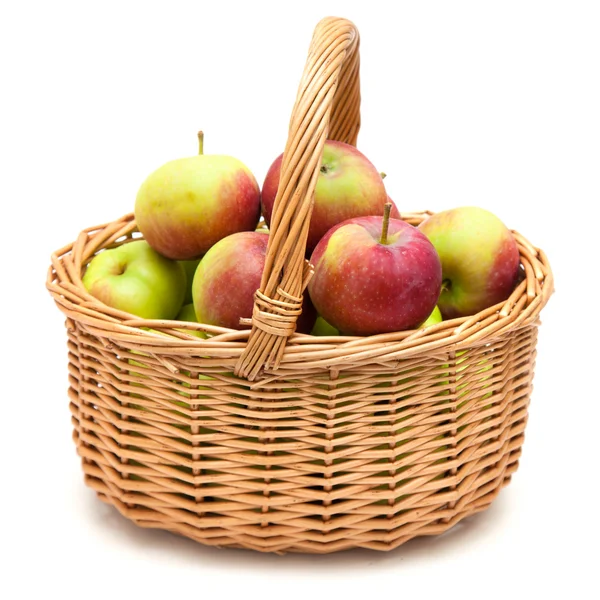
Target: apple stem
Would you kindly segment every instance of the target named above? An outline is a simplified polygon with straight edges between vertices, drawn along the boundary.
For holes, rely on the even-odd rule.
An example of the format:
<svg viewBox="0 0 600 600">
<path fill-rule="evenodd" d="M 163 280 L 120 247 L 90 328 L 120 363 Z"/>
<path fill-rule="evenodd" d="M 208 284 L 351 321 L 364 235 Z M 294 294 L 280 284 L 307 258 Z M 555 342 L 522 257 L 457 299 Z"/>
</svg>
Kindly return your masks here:
<svg viewBox="0 0 600 600">
<path fill-rule="evenodd" d="M 380 172 L 380 175 L 382 179 L 385 179 L 387 175 L 385 172 Z"/>
<path fill-rule="evenodd" d="M 198 136 L 199 148 L 199 155 L 203 155 L 204 135 L 203 131 L 199 131 L 197 135 Z"/>
<path fill-rule="evenodd" d="M 380 240 L 380 244 L 387 245 L 387 238 L 391 207 L 392 209 L 392 203 L 387 201 L 384 207 L 384 211 L 382 227 L 382 232 Z"/>
</svg>

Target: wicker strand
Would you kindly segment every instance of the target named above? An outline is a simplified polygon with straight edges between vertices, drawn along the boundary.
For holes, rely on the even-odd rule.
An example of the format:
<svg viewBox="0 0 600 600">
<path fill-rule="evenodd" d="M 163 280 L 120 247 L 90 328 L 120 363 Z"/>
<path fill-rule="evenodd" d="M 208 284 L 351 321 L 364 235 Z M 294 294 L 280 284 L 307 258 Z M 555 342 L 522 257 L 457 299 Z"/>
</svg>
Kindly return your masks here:
<svg viewBox="0 0 600 600">
<path fill-rule="evenodd" d="M 288 339 L 295 329 L 295 321 L 300 313 L 293 310 L 287 314 L 284 325 L 271 315 L 277 315 L 280 302 L 289 297 L 300 298 L 308 282 L 310 270 L 305 264 L 304 256 L 315 188 L 319 172 L 324 144 L 329 137 L 355 144 L 359 129 L 358 34 L 353 24 L 345 19 L 325 18 L 317 25 L 309 51 L 308 58 L 291 118 L 288 139 L 284 153 L 278 191 L 274 206 L 266 262 L 259 292 L 256 297 L 252 328 L 247 346 L 235 368 L 235 375 L 253 381 L 263 369 L 277 369 Z"/>
</svg>

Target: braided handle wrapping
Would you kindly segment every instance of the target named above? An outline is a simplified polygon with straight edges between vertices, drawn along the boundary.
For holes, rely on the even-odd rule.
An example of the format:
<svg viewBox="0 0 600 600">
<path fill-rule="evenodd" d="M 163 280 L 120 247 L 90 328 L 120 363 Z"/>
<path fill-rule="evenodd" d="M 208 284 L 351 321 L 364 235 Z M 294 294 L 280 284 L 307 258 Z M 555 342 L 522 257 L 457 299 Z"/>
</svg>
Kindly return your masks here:
<svg viewBox="0 0 600 600">
<path fill-rule="evenodd" d="M 359 36 L 354 24 L 342 18 L 327 17 L 316 25 L 292 114 L 281 169 L 280 181 L 272 213 L 266 260 L 260 288 L 256 293 L 252 321 L 252 327 L 246 347 L 236 366 L 235 375 L 253 381 L 263 369 L 276 369 L 279 365 L 287 340 L 294 332 L 297 319 L 301 312 L 302 296 L 312 274 L 312 267 L 305 259 L 306 245 L 317 180 L 319 174 L 325 140 L 331 139 L 355 145 L 360 127 Z"/>
</svg>

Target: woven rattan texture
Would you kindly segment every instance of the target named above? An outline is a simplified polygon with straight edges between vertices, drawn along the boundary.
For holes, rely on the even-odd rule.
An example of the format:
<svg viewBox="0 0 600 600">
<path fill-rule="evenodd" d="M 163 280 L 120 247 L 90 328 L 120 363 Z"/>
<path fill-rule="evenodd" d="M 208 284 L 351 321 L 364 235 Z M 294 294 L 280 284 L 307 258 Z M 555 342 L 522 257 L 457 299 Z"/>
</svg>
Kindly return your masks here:
<svg viewBox="0 0 600 600">
<path fill-rule="evenodd" d="M 441 533 L 463 518 L 486 508 L 518 467 L 531 392 L 539 314 L 553 291 L 552 273 L 544 253 L 514 231 L 521 255 L 521 280 L 508 300 L 471 317 L 447 321 L 425 329 L 366 337 L 316 337 L 293 333 L 300 296 L 312 272 L 304 257 L 314 186 L 326 137 L 355 143 L 359 127 L 358 35 L 353 25 L 342 19 L 325 19 L 317 26 L 291 120 L 280 187 L 272 221 L 266 267 L 250 330 L 236 331 L 200 324 L 143 320 L 101 304 L 86 291 L 80 278 L 95 253 L 140 237 L 132 214 L 81 232 L 76 241 L 53 253 L 46 286 L 65 318 L 68 337 L 69 393 L 75 442 L 89 487 L 141 527 L 167 529 L 209 545 L 242 547 L 261 551 L 326 553 L 355 547 L 389 550 L 414 537 Z M 431 213 L 402 213 L 402 218 L 415 226 Z M 191 329 L 211 333 L 206 340 L 191 335 Z"/>
<path fill-rule="evenodd" d="M 253 383 L 232 374 L 250 333 L 171 321 L 143 321 L 105 306 L 87 294 L 80 279 L 84 266 L 97 251 L 135 238 L 137 234 L 131 214 L 116 222 L 82 232 L 76 243 L 55 253 L 46 286 L 67 318 L 70 400 L 76 446 L 82 461 L 86 484 L 139 526 L 164 528 L 208 544 L 249 548 L 262 551 L 324 553 L 355 547 L 388 550 L 415 536 L 442 532 L 467 516 L 487 507 L 518 466 L 531 389 L 539 311 L 552 291 L 552 277 L 544 255 L 518 235 L 524 278 L 508 301 L 476 317 L 448 321 L 424 330 L 360 338 L 319 338 L 295 334 L 286 347 L 280 366 Z M 209 330 L 215 336 L 205 341 L 188 335 L 185 328 Z M 403 216 L 416 225 L 427 213 Z"/>
</svg>

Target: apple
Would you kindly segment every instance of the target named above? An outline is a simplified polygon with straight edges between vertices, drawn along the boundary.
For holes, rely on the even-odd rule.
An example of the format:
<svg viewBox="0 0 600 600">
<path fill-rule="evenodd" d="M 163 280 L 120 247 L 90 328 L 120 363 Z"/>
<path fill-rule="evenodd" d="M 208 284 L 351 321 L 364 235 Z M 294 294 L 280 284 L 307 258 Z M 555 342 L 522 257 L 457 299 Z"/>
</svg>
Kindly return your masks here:
<svg viewBox="0 0 600 600">
<path fill-rule="evenodd" d="M 302 311 L 297 320 L 296 325 L 296 331 L 300 333 L 310 334 L 317 320 L 317 312 L 307 291 L 303 295 Z"/>
<path fill-rule="evenodd" d="M 197 322 L 234 329 L 243 329 L 249 326 L 240 323 L 240 319 L 252 317 L 255 291 L 259 289 L 266 258 L 269 234 L 253 231 L 232 234 L 217 242 L 202 258 L 196 270 L 192 286 L 193 303 Z M 305 293 L 302 308 L 302 314 L 297 320 L 297 332 L 308 333 L 312 328 L 317 315 L 309 297 Z"/>
<path fill-rule="evenodd" d="M 418 328 L 426 328 L 433 325 L 437 324 L 443 321 L 443 317 L 441 312 L 438 306 L 436 305 L 432 312 L 429 316 Z"/>
<path fill-rule="evenodd" d="M 471 206 L 463 206 L 435 213 L 423 221 L 418 228 L 430 240 L 440 256 L 443 273 L 443 284 L 438 304 L 444 318 L 448 319 L 472 315 L 507 299 L 515 287 L 519 271 L 520 257 L 516 242 L 511 232 L 496 215 L 482 208 Z"/>
<path fill-rule="evenodd" d="M 192 293 L 192 285 L 194 274 L 200 259 L 194 259 L 192 260 L 187 260 L 179 261 L 182 265 L 184 269 L 186 276 L 186 291 L 184 299 L 184 305 L 190 304 L 193 302 Z"/>
<path fill-rule="evenodd" d="M 186 322 L 193 322 L 197 323 L 198 321 L 196 317 L 195 311 L 193 303 L 188 303 L 183 305 L 181 309 L 174 319 Z M 181 330 L 191 335 L 202 338 L 207 338 L 208 336 L 206 333 L 198 330 Z"/>
<path fill-rule="evenodd" d="M 161 255 L 144 240 L 136 240 L 119 246 L 101 251 L 91 260 L 82 279 L 83 285 L 90 294 L 105 304 L 112 307 L 146 319 L 173 319 L 182 306 L 185 292 L 186 277 L 182 265 Z"/>
<path fill-rule="evenodd" d="M 255 230 L 260 216 L 260 190 L 256 180 L 247 166 L 234 157 L 223 155 L 203 155 L 203 133 L 199 132 L 199 155 L 177 159 L 166 163 L 150 174 L 142 184 L 137 194 L 134 212 L 138 228 L 152 247 L 168 258 L 180 260 L 191 260 L 199 258 L 213 245 L 221 239 L 235 232 Z"/>
<path fill-rule="evenodd" d="M 387 199 L 387 195 L 382 176 L 368 159 L 353 146 L 342 142 L 327 140 L 324 146 L 320 171 L 316 185 L 312 212 L 307 241 L 307 252 L 310 253 L 329 229 L 339 223 L 350 218 L 371 215 L 381 215 Z M 270 225 L 273 207 L 279 184 L 283 153 L 272 164 L 267 173 L 262 188 L 262 209 L 266 224 Z"/>
<path fill-rule="evenodd" d="M 311 331 L 311 335 L 318 336 L 339 336 L 340 332 L 336 328 L 331 325 L 319 314 L 316 319 L 314 327 Z"/>
<path fill-rule="evenodd" d="M 388 202 L 384 217 L 378 216 L 359 217 L 345 221 L 330 229 L 317 245 L 311 257 L 315 272 L 307 287 L 318 314 L 343 334 L 366 335 L 398 331 L 417 327 L 432 313 L 440 294 L 442 275 L 440 260 L 431 242 L 416 228 L 403 221 L 389 218 L 391 206 Z"/>
</svg>

